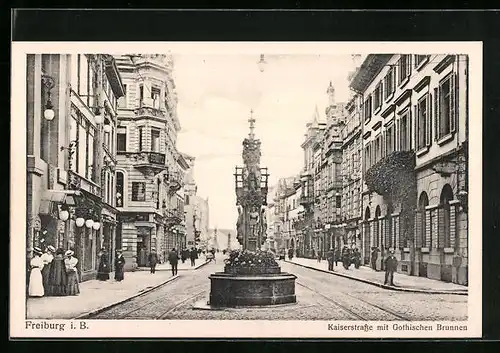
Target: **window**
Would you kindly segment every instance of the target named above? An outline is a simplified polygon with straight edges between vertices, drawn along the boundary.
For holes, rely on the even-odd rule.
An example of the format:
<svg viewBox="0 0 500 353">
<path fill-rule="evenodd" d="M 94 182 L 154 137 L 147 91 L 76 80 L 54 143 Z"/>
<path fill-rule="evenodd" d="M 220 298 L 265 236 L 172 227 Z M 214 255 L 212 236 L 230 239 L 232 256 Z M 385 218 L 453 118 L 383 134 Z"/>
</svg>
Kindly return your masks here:
<svg viewBox="0 0 500 353">
<path fill-rule="evenodd" d="M 188 206 L 190 202 L 190 200 L 189 195 L 185 195 L 185 205 Z"/>
<path fill-rule="evenodd" d="M 151 128 L 151 151 L 154 152 L 160 152 L 160 130 L 158 129 L 153 128 L 152 130 Z"/>
<path fill-rule="evenodd" d="M 456 111 L 455 83 L 455 76 L 452 74 L 443 80 L 435 91 L 436 120 L 436 134 L 438 139 L 455 132 Z"/>
<path fill-rule="evenodd" d="M 430 127 L 430 102 L 429 95 L 425 95 L 418 103 L 415 108 L 416 111 L 415 114 L 417 121 L 416 142 L 417 146 L 417 150 L 420 150 L 431 144 Z"/>
<path fill-rule="evenodd" d="M 383 96 L 383 91 L 382 82 L 380 82 L 376 87 L 374 93 L 374 104 L 376 110 L 382 106 Z"/>
<path fill-rule="evenodd" d="M 372 97 L 370 94 L 365 101 L 363 105 L 364 119 L 365 123 L 369 121 L 371 119 L 372 109 Z"/>
<path fill-rule="evenodd" d="M 334 179 L 336 183 L 338 183 L 342 181 L 341 168 L 341 164 L 339 163 L 334 163 L 335 167 L 335 179 Z"/>
<path fill-rule="evenodd" d="M 146 184 L 143 182 L 132 182 L 132 201 L 145 201 L 146 199 Z"/>
<path fill-rule="evenodd" d="M 139 137 L 138 135 L 139 146 L 138 147 L 139 151 L 142 151 L 143 149 L 143 129 L 144 131 L 143 127 L 139 127 L 138 132 Z"/>
<path fill-rule="evenodd" d="M 121 172 L 116 172 L 116 189 L 115 187 L 116 193 L 116 206 L 119 207 L 123 207 L 124 191 L 124 174 Z"/>
<path fill-rule="evenodd" d="M 139 87 L 139 106 L 141 107 L 143 106 L 144 98 L 144 86 L 141 84 Z"/>
<path fill-rule="evenodd" d="M 341 208 L 341 197 L 342 196 L 338 195 L 336 197 L 336 207 L 337 209 Z"/>
<path fill-rule="evenodd" d="M 153 103 L 153 107 L 157 109 L 161 108 L 160 107 L 160 96 L 161 92 L 159 88 L 157 87 L 152 87 L 151 90 L 151 98 Z"/>
<path fill-rule="evenodd" d="M 95 181 L 95 176 L 93 172 L 94 157 L 95 131 L 94 127 L 82 118 L 81 114 L 73 106 L 72 109 L 70 123 L 70 142 L 75 141 L 75 147 L 71 162 L 71 170 L 84 177 Z"/>
<path fill-rule="evenodd" d="M 400 129 L 399 128 L 400 140 L 400 150 L 402 151 L 406 151 L 411 149 L 410 142 L 410 128 L 411 128 L 409 111 L 408 111 L 402 115 L 399 121 Z"/>
<path fill-rule="evenodd" d="M 127 108 L 127 86 L 125 83 L 123 86 L 124 90 L 124 94 L 123 96 L 119 98 L 118 103 L 118 107 L 121 108 Z"/>
<path fill-rule="evenodd" d="M 399 70 L 399 84 L 403 83 L 410 75 L 411 71 L 411 55 L 401 55 L 401 57 L 398 64 Z"/>
<path fill-rule="evenodd" d="M 94 130 L 92 129 L 88 129 L 90 130 L 87 130 L 87 166 L 85 178 L 95 181 L 94 168 Z"/>
<path fill-rule="evenodd" d="M 385 134 L 386 151 L 386 155 L 388 155 L 393 152 L 395 148 L 394 144 L 395 138 L 395 132 L 394 125 L 392 124 L 386 129 Z"/>
<path fill-rule="evenodd" d="M 375 140 L 375 163 L 381 159 L 381 137 L 379 134 Z"/>
<path fill-rule="evenodd" d="M 414 55 L 415 67 L 417 68 L 429 58 L 429 55 Z"/>
<path fill-rule="evenodd" d="M 451 186 L 447 183 L 443 188 L 440 198 L 441 206 L 443 208 L 438 208 L 438 248 L 448 248 L 455 245 L 455 239 L 456 226 L 455 224 L 456 220 L 454 212 L 452 217 L 452 209 L 455 210 L 450 204 L 453 198 L 453 192 Z"/>
<path fill-rule="evenodd" d="M 119 131 L 117 134 L 117 151 L 120 152 L 125 152 L 126 150 L 126 137 L 127 139 L 126 131 Z"/>
<path fill-rule="evenodd" d="M 392 66 L 389 70 L 387 74 L 384 79 L 384 99 L 387 99 L 390 95 L 394 93 L 396 84 L 396 76 L 395 67 Z"/>
</svg>

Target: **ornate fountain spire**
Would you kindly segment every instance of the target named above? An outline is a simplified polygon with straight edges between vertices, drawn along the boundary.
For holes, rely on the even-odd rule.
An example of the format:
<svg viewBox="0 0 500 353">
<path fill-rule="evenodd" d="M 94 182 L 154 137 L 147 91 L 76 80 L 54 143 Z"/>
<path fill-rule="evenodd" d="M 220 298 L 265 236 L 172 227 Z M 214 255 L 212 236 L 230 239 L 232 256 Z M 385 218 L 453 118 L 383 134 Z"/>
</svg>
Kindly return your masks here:
<svg viewBox="0 0 500 353">
<path fill-rule="evenodd" d="M 250 127 L 249 138 L 250 140 L 254 140 L 255 135 L 254 133 L 255 125 L 254 125 L 256 120 L 253 115 L 253 110 L 252 108 L 250 112 L 250 116 L 248 120 L 248 121 L 250 124 L 249 129 Z"/>
</svg>

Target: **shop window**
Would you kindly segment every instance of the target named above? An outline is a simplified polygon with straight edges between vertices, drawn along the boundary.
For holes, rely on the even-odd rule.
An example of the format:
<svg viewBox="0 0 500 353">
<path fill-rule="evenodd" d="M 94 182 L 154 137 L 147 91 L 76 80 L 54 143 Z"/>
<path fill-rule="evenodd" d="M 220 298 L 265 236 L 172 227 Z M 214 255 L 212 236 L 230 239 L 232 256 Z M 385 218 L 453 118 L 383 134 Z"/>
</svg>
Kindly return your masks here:
<svg viewBox="0 0 500 353">
<path fill-rule="evenodd" d="M 133 182 L 132 185 L 132 201 L 145 201 L 146 199 L 146 183 L 142 182 Z"/>
<path fill-rule="evenodd" d="M 125 196 L 124 191 L 124 176 L 123 172 L 118 171 L 117 173 L 116 171 L 116 206 L 119 207 L 123 207 L 124 203 L 123 202 Z"/>
</svg>

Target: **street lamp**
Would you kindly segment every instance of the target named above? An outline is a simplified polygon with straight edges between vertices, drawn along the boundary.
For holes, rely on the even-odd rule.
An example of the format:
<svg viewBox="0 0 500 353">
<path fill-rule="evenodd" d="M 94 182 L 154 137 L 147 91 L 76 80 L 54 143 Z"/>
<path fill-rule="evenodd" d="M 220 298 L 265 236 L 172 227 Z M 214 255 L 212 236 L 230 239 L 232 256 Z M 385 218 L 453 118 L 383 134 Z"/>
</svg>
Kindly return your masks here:
<svg viewBox="0 0 500 353">
<path fill-rule="evenodd" d="M 45 106 L 44 114 L 44 118 L 48 121 L 52 121 L 55 117 L 55 113 L 53 109 L 53 105 L 51 101 L 51 89 L 54 87 L 55 83 L 53 78 L 47 75 L 42 75 L 42 84 L 46 87 L 47 91 L 47 100 Z"/>
<path fill-rule="evenodd" d="M 76 218 L 75 222 L 76 226 L 80 228 L 81 227 L 84 225 L 85 221 L 85 219 L 81 217 L 77 217 L 79 218 Z"/>
<path fill-rule="evenodd" d="M 257 62 L 260 72 L 264 72 L 266 64 L 268 63 L 265 61 L 264 54 L 261 54 L 260 57 L 260 59 L 258 63 Z"/>
<path fill-rule="evenodd" d="M 92 228 L 94 223 L 95 222 L 91 219 L 87 219 L 85 222 L 86 227 L 88 228 Z"/>
</svg>

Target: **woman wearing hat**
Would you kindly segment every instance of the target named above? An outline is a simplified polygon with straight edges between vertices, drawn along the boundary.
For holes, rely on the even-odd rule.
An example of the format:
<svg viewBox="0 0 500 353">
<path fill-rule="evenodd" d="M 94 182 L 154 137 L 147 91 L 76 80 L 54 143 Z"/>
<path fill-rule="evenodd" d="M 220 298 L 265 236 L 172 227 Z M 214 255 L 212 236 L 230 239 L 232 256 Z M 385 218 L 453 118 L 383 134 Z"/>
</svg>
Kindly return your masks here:
<svg viewBox="0 0 500 353">
<path fill-rule="evenodd" d="M 49 292 L 48 286 L 49 286 L 48 282 L 51 264 L 53 260 L 53 254 L 55 253 L 55 249 L 53 246 L 49 245 L 46 249 L 44 254 L 41 256 L 42 262 L 43 260 L 44 265 L 41 272 L 42 274 L 43 284 L 45 295 Z"/>
<path fill-rule="evenodd" d="M 121 249 L 117 249 L 119 250 L 116 250 L 117 255 L 114 262 L 115 266 L 115 274 L 114 279 L 119 282 L 123 280 L 124 278 L 124 270 L 125 260 L 122 253 Z"/>
<path fill-rule="evenodd" d="M 36 247 L 33 249 L 34 257 L 31 259 L 30 264 L 31 268 L 29 284 L 29 297 L 44 297 L 44 290 L 42 276 L 41 271 L 44 265 L 41 258 L 42 252 L 40 248 Z"/>
<path fill-rule="evenodd" d="M 79 288 L 79 283 L 77 270 L 76 266 L 79 260 L 74 257 L 74 252 L 71 250 L 67 250 L 65 254 L 66 257 L 65 262 L 64 260 L 67 276 L 66 295 L 77 295 L 80 293 Z"/>
<path fill-rule="evenodd" d="M 66 296 L 66 290 L 67 278 L 64 257 L 64 250 L 60 248 L 55 251 L 55 255 L 52 261 L 49 269 L 48 282 L 48 290 L 45 295 L 54 296 Z"/>
<path fill-rule="evenodd" d="M 109 279 L 109 265 L 108 254 L 106 248 L 103 247 L 100 252 L 100 257 L 97 276 L 97 279 L 101 281 L 105 281 Z"/>
</svg>

